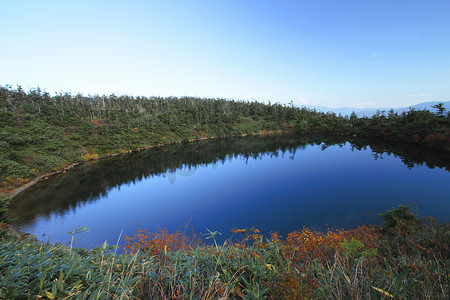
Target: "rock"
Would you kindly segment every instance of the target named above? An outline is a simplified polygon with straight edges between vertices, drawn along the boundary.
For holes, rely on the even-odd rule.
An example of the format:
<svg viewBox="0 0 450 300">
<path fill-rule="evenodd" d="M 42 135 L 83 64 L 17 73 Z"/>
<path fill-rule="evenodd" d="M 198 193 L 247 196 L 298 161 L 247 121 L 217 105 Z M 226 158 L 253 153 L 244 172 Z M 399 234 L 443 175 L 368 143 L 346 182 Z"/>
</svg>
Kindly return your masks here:
<svg viewBox="0 0 450 300">
<path fill-rule="evenodd" d="M 24 239 L 37 239 L 37 237 L 33 234 L 28 233 L 20 231 L 20 229 L 12 225 L 8 225 L 7 230 L 8 233 L 13 236 L 17 238 Z"/>
</svg>

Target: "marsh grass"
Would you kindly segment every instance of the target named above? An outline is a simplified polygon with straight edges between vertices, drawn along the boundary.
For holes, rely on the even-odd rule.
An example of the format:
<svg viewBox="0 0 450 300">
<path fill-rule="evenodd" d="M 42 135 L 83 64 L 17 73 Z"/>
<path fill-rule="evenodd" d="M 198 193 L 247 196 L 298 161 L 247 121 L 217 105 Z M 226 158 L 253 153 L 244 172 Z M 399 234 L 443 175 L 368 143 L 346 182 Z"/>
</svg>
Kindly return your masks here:
<svg viewBox="0 0 450 300">
<path fill-rule="evenodd" d="M 125 238 L 125 253 L 118 255 L 114 246 L 103 245 L 91 250 L 72 248 L 61 245 L 44 244 L 32 239 L 19 239 L 5 236 L 0 245 L 0 298 L 11 299 L 229 299 L 237 298 L 258 299 L 449 299 L 449 281 L 450 226 L 434 219 L 404 218 L 394 209 L 391 213 L 396 220 L 381 228 L 365 226 L 350 230 L 330 230 L 326 233 L 316 232 L 307 228 L 292 232 L 285 239 L 274 233 L 266 239 L 254 228 L 232 230 L 233 236 L 222 244 L 217 244 L 215 238 L 218 233 L 211 231 L 205 240 L 211 239 L 213 243 L 204 243 L 200 239 L 189 237 L 180 232 L 170 233 L 163 229 L 153 234 L 146 230 L 138 229 L 135 235 Z"/>
</svg>

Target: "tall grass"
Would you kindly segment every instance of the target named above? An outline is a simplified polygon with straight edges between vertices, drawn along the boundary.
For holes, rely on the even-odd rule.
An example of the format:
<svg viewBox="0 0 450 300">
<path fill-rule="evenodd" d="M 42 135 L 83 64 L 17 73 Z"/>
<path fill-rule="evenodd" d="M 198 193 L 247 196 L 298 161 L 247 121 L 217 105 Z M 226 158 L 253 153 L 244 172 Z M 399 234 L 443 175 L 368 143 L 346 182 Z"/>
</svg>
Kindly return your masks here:
<svg viewBox="0 0 450 300">
<path fill-rule="evenodd" d="M 11 299 L 35 298 L 50 299 L 222 299 L 232 298 L 263 299 L 448 299 L 450 292 L 449 277 L 450 229 L 448 224 L 442 224 L 431 218 L 420 219 L 399 208 L 387 212 L 396 222 L 389 222 L 382 228 L 366 226 L 351 230 L 331 230 L 326 233 L 316 232 L 307 228 L 293 232 L 284 239 L 275 233 L 265 240 L 256 228 L 244 229 L 233 229 L 233 237 L 218 245 L 215 240 L 216 232 L 210 232 L 209 236 L 214 242 L 207 244 L 178 232 L 170 233 L 164 230 L 154 233 L 139 229 L 134 236 L 126 237 L 125 254 L 116 255 L 114 247 L 110 247 L 106 244 L 91 250 L 71 248 L 61 245 L 44 244 L 35 240 L 4 237 L 0 245 L 0 298 Z"/>
</svg>

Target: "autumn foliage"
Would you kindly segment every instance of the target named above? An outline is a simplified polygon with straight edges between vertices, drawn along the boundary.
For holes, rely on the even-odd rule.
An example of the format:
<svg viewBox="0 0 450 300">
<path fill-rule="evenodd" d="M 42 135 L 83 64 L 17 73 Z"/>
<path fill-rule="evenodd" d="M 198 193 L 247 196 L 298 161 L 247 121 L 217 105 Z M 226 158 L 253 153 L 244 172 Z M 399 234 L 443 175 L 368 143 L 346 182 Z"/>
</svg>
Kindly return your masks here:
<svg viewBox="0 0 450 300">
<path fill-rule="evenodd" d="M 312 297 L 318 287 L 318 280 L 310 271 L 310 267 L 314 262 L 332 260 L 335 254 L 347 251 L 341 246 L 348 241 L 358 241 L 361 245 L 357 250 L 361 252 L 377 248 L 377 234 L 374 228 L 367 226 L 363 226 L 356 229 L 348 230 L 330 230 L 326 233 L 315 231 L 305 227 L 301 230 L 292 232 L 284 239 L 277 233 L 272 233 L 270 239 L 265 239 L 257 228 L 231 229 L 233 236 L 222 245 L 200 243 L 197 238 L 195 243 L 181 232 L 168 233 L 166 229 L 161 229 L 156 232 L 152 232 L 138 228 L 135 235 L 126 237 L 124 250 L 132 254 L 145 253 L 158 258 L 162 265 L 168 267 L 166 271 L 160 270 L 158 281 L 151 286 L 156 291 L 163 281 L 173 276 L 177 276 L 176 271 L 169 262 L 175 253 L 182 253 L 183 257 L 189 257 L 194 260 L 200 257 L 208 261 L 220 261 L 224 264 L 238 266 L 234 276 L 240 275 L 243 279 L 236 278 L 233 289 L 226 289 L 231 285 L 220 280 L 219 272 L 214 280 L 213 285 L 203 289 L 199 287 L 199 292 L 208 295 L 232 295 L 236 297 L 242 297 L 248 282 L 245 278 L 256 271 L 247 270 L 252 264 L 257 271 L 260 264 L 265 277 L 261 278 L 259 288 L 266 292 L 266 296 L 273 299 L 307 299 Z M 173 297 L 179 297 L 180 287 L 174 288 Z M 229 266 L 223 270 L 232 270 Z M 276 258 L 272 257 L 275 249 Z"/>
<path fill-rule="evenodd" d="M 448 238 L 449 228 L 447 224 L 441 224 L 434 219 L 419 220 L 416 215 L 403 213 L 408 207 L 399 206 L 381 215 L 386 227 L 363 226 L 349 230 L 337 230 L 331 229 L 326 232 L 321 232 L 306 228 L 289 233 L 285 238 L 274 232 L 266 239 L 257 228 L 233 228 L 231 237 L 219 246 L 214 237 L 220 233 L 212 232 L 205 238 L 207 242 L 211 237 L 214 243 L 205 243 L 193 240 L 180 232 L 169 233 L 164 229 L 152 232 L 138 228 L 135 235 L 126 237 L 125 251 L 132 254 L 147 253 L 157 264 L 157 268 L 140 288 L 146 296 L 150 296 L 160 292 L 162 298 L 189 299 L 189 295 L 197 295 L 201 299 L 229 298 L 308 299 L 372 298 L 377 299 L 381 297 L 405 299 L 413 295 L 446 295 L 445 289 L 437 291 L 436 287 L 445 284 L 444 274 L 449 258 L 450 248 L 441 242 Z M 392 219 L 397 222 L 387 222 Z"/>
<path fill-rule="evenodd" d="M 190 239 L 179 231 L 172 233 L 168 233 L 166 229 L 160 229 L 156 232 L 151 232 L 147 229 L 138 228 L 134 236 L 125 236 L 125 245 L 124 250 L 132 254 L 135 254 L 139 252 L 143 252 L 158 256 L 165 252 L 171 251 L 186 250 L 190 249 L 191 243 Z"/>
<path fill-rule="evenodd" d="M 314 259 L 325 260 L 332 256 L 336 251 L 340 251 L 342 242 L 346 240 L 356 239 L 364 244 L 364 250 L 368 250 L 376 247 L 376 236 L 375 229 L 367 226 L 363 226 L 350 230 L 330 230 L 326 233 L 315 231 L 305 227 L 302 230 L 289 233 L 285 241 L 281 240 L 277 234 L 272 234 L 272 240 L 280 244 L 283 250 L 283 255 L 287 258 L 292 260 L 295 262 L 301 262 L 305 263 Z"/>
</svg>

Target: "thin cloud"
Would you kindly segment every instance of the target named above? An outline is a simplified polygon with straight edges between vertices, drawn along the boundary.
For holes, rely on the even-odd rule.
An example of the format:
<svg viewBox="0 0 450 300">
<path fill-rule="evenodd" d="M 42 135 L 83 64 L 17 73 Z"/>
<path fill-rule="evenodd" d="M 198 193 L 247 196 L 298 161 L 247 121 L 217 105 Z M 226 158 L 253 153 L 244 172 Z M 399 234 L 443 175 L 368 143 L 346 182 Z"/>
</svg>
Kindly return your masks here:
<svg viewBox="0 0 450 300">
<path fill-rule="evenodd" d="M 367 58 L 370 59 L 374 58 L 380 55 L 379 54 L 379 53 L 376 53 L 371 55 Z"/>
<path fill-rule="evenodd" d="M 305 98 L 299 98 L 298 101 L 301 105 L 305 105 L 309 104 L 309 101 Z"/>
<path fill-rule="evenodd" d="M 433 94 L 427 93 L 423 93 L 421 94 L 411 94 L 407 97 L 428 97 L 433 96 Z"/>
</svg>

